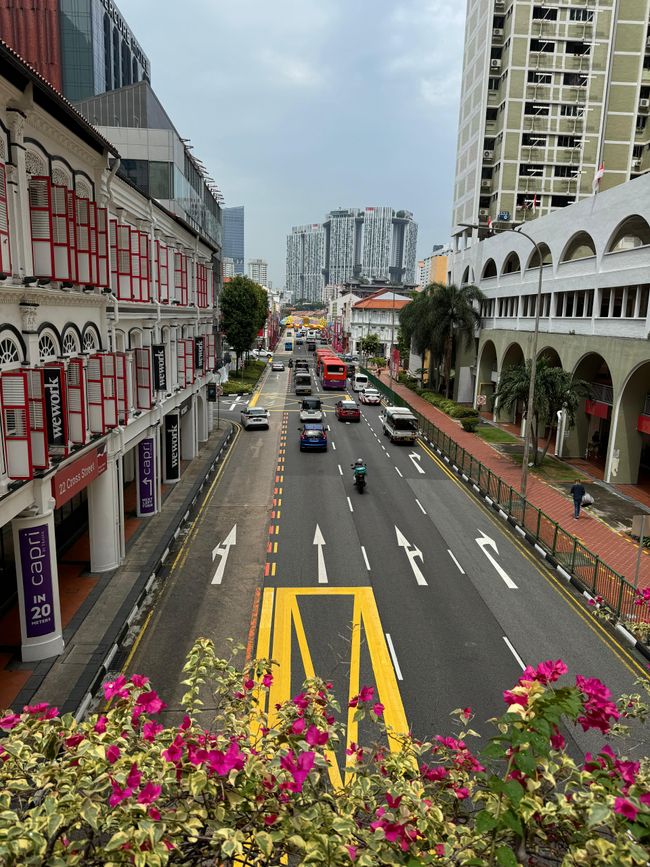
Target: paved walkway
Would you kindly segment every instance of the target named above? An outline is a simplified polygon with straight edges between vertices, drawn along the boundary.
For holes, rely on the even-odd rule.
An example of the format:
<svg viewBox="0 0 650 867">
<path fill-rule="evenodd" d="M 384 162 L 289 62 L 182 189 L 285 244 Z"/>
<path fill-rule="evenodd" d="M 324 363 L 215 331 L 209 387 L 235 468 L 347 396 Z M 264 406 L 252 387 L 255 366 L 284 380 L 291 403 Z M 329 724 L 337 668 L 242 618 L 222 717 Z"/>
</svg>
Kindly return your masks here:
<svg viewBox="0 0 650 867">
<path fill-rule="evenodd" d="M 603 520 L 585 511 L 581 513 L 580 519 L 574 520 L 572 500 L 550 485 L 531 474 L 528 480 L 527 499 L 593 552 L 605 563 L 633 583 L 637 560 L 638 545 L 625 534 L 610 526 Z M 419 413 L 430 421 L 504 481 L 518 490 L 520 485 L 521 467 L 511 459 L 474 434 L 463 431 L 459 423 L 401 384 L 393 381 L 393 389 Z M 650 586 L 650 552 L 646 548 L 642 553 L 639 577 L 639 587 Z M 380 376 L 383 383 L 389 386 L 389 376 L 385 372 Z M 630 486 L 626 486 L 626 494 L 630 496 Z M 639 512 L 644 510 L 640 503 Z"/>
</svg>

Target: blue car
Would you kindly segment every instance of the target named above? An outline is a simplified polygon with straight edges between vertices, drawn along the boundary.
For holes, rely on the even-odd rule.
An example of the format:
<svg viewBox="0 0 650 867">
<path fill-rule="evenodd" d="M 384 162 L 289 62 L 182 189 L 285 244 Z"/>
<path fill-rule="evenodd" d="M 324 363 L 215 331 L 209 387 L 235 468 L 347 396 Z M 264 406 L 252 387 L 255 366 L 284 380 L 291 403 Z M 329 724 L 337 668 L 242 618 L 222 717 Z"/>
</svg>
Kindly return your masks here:
<svg viewBox="0 0 650 867">
<path fill-rule="evenodd" d="M 316 449 L 327 450 L 327 431 L 322 423 L 305 423 L 301 430 L 300 439 L 300 450 L 303 451 L 307 449 Z"/>
</svg>

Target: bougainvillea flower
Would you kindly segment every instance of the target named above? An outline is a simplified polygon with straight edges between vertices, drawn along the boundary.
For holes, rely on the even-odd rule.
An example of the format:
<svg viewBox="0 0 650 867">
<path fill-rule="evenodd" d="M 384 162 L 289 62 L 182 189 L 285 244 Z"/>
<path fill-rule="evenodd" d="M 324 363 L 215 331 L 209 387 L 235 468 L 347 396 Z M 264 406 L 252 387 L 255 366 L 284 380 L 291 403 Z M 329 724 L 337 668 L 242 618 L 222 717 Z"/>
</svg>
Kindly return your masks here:
<svg viewBox="0 0 650 867">
<path fill-rule="evenodd" d="M 105 716 L 100 716 L 97 720 L 93 728 L 96 733 L 101 734 L 105 733 L 107 725 L 108 718 Z"/>
<path fill-rule="evenodd" d="M 301 693 L 292 699 L 293 703 L 303 711 L 307 708 L 309 704 L 309 700 L 304 693 Z M 279 709 L 280 705 L 277 705 L 278 709 Z"/>
<path fill-rule="evenodd" d="M 443 766 L 428 767 L 427 765 L 423 764 L 420 769 L 422 777 L 431 782 L 440 782 L 447 779 L 449 775 L 449 771 Z"/>
<path fill-rule="evenodd" d="M 120 758 L 121 752 L 118 746 L 111 744 L 106 750 L 106 758 L 109 763 L 113 764 Z"/>
<path fill-rule="evenodd" d="M 65 740 L 65 744 L 69 749 L 73 749 L 75 747 L 85 739 L 85 735 L 81 733 L 75 733 Z"/>
<path fill-rule="evenodd" d="M 127 681 L 125 675 L 119 675 L 115 680 L 107 682 L 103 684 L 104 699 L 109 700 L 115 697 L 118 698 L 126 698 L 128 695 L 128 691 L 125 687 Z"/>
<path fill-rule="evenodd" d="M 565 739 L 559 731 L 558 727 L 555 724 L 553 727 L 553 733 L 551 734 L 550 741 L 551 747 L 556 750 L 563 750 L 566 744 Z"/>
<path fill-rule="evenodd" d="M 37 704 L 29 706 L 27 705 L 23 707 L 23 711 L 31 715 L 37 714 L 47 710 L 49 706 L 49 702 L 42 702 Z"/>
<path fill-rule="evenodd" d="M 165 760 L 172 763 L 176 763 L 182 760 L 184 741 L 181 735 L 177 735 L 173 743 L 167 749 L 163 750 L 162 755 Z"/>
<path fill-rule="evenodd" d="M 312 724 L 308 728 L 305 739 L 310 746 L 321 746 L 328 742 L 329 736 L 327 732 L 321 732 L 316 725 Z"/>
<path fill-rule="evenodd" d="M 304 717 L 300 717 L 292 722 L 291 729 L 292 733 L 297 735 L 302 734 L 305 728 L 306 724 Z"/>
<path fill-rule="evenodd" d="M 141 774 L 136 763 L 132 763 L 127 779 L 127 785 L 133 789 L 139 788 L 141 781 Z"/>
<path fill-rule="evenodd" d="M 134 674 L 131 678 L 131 683 L 137 688 L 142 688 L 149 683 L 149 678 L 143 675 L 138 674 Z"/>
<path fill-rule="evenodd" d="M 346 848 L 347 851 L 351 861 L 355 861 L 355 860 L 357 856 L 357 847 L 352 845 L 347 845 Z"/>
<path fill-rule="evenodd" d="M 272 685 L 273 681 L 273 674 L 269 672 L 269 673 L 264 674 L 264 675 L 262 679 L 262 684 L 263 686 L 268 688 Z"/>
<path fill-rule="evenodd" d="M 280 763 L 281 768 L 288 771 L 292 775 L 294 782 L 292 789 L 298 792 L 302 791 L 302 787 L 306 778 L 313 767 L 315 755 L 313 751 L 299 753 L 297 757 L 292 751 L 281 758 Z"/>
<path fill-rule="evenodd" d="M 457 798 L 460 800 L 466 799 L 469 795 L 469 790 L 465 787 L 453 787 L 453 790 Z"/>
<path fill-rule="evenodd" d="M 213 750 L 208 753 L 206 761 L 211 770 L 221 776 L 228 775 L 232 769 L 240 770 L 244 767 L 246 756 L 233 741 L 225 752 L 218 750 Z"/>
<path fill-rule="evenodd" d="M 386 802 L 389 808 L 394 810 L 399 808 L 400 804 L 402 800 L 402 796 L 393 797 L 390 793 L 386 792 Z"/>
<path fill-rule="evenodd" d="M 250 691 L 250 690 L 254 689 L 255 685 L 255 681 L 253 679 L 249 678 L 245 680 L 243 685 L 245 689 Z"/>
<path fill-rule="evenodd" d="M 384 709 L 384 705 L 379 702 L 378 702 L 374 704 L 372 709 L 374 713 L 377 717 L 381 717 L 383 715 Z"/>
<path fill-rule="evenodd" d="M 20 716 L 16 714 L 9 714 L 4 717 L 0 719 L 0 730 L 8 731 L 14 728 L 20 721 Z"/>
<path fill-rule="evenodd" d="M 268 814 L 266 815 L 265 815 L 263 820 L 265 825 L 270 826 L 274 824 L 277 820 L 278 816 L 277 814 Z"/>
<path fill-rule="evenodd" d="M 635 821 L 638 813 L 637 807 L 624 797 L 616 797 L 614 804 L 614 811 L 625 818 L 630 821 Z"/>
<path fill-rule="evenodd" d="M 109 804 L 111 807 L 115 807 L 124 800 L 128 798 L 133 794 L 132 789 L 127 787 L 123 788 L 112 779 L 112 793 L 109 799 Z"/>
<path fill-rule="evenodd" d="M 142 737 L 145 741 L 152 743 L 160 732 L 163 731 L 163 726 L 155 721 L 148 720 L 143 724 Z"/>
<path fill-rule="evenodd" d="M 619 720 L 620 714 L 616 705 L 611 699 L 611 692 L 598 678 L 586 678 L 577 674 L 576 679 L 576 685 L 584 695 L 584 715 L 578 717 L 577 721 L 582 726 L 584 731 L 594 728 L 599 729 L 604 735 L 609 731 L 612 720 Z"/>
<path fill-rule="evenodd" d="M 363 702 L 367 702 L 373 699 L 375 690 L 373 686 L 363 686 L 359 694 L 359 700 Z"/>
<path fill-rule="evenodd" d="M 149 781 L 141 790 L 136 801 L 140 804 L 150 805 L 159 798 L 162 790 L 162 787 Z"/>
<path fill-rule="evenodd" d="M 155 691 L 148 691 L 139 695 L 136 701 L 137 705 L 145 709 L 148 714 L 156 714 L 166 707 L 166 704 L 163 702 Z"/>
</svg>

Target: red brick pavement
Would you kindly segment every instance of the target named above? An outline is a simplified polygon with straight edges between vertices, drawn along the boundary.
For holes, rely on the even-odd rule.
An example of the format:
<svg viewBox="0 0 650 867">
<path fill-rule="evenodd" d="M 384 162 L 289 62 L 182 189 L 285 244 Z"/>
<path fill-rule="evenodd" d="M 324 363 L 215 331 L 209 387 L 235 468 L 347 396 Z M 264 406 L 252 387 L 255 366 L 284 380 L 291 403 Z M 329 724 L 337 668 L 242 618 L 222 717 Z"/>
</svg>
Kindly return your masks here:
<svg viewBox="0 0 650 867">
<path fill-rule="evenodd" d="M 526 498 L 598 556 L 606 564 L 633 583 L 636 566 L 638 546 L 633 541 L 598 518 L 583 511 L 578 521 L 573 518 L 573 504 L 571 499 L 535 476 L 529 475 Z M 474 434 L 463 431 L 460 424 L 401 384 L 393 381 L 393 389 L 417 411 L 508 484 L 519 490 L 520 485 L 521 467 Z M 650 586 L 650 551 L 644 550 L 642 554 L 639 578 L 639 587 Z M 380 377 L 385 384 L 389 385 L 389 375 L 385 373 Z"/>
</svg>

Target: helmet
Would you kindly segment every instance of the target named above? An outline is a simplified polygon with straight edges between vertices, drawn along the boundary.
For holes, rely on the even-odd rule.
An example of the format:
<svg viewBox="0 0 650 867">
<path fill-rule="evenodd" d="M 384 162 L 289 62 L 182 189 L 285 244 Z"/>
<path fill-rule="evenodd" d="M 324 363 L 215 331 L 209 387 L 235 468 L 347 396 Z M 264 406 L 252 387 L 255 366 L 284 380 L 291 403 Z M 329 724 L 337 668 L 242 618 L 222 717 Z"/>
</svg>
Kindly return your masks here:
<svg viewBox="0 0 650 867">
<path fill-rule="evenodd" d="M 364 461 L 362 458 L 358 458 L 355 462 L 355 465 L 358 466 L 363 466 L 365 462 Z"/>
</svg>

